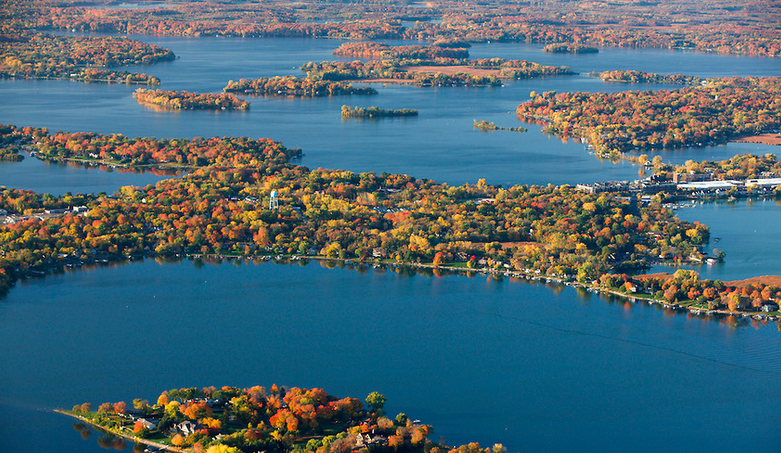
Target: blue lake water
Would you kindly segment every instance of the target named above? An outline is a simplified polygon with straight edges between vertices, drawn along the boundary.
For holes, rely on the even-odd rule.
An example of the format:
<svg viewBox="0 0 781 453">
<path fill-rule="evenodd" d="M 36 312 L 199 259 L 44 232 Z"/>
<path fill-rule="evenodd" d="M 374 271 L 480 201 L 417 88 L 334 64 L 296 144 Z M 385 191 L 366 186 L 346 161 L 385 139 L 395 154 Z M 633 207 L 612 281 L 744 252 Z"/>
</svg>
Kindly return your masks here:
<svg viewBox="0 0 781 453">
<path fill-rule="evenodd" d="M 699 266 L 683 266 L 683 268 L 696 270 L 704 278 L 727 281 L 748 278 L 763 275 L 781 275 L 781 202 L 769 199 L 730 201 L 725 200 L 703 203 L 698 203 L 693 206 L 681 208 L 676 211 L 677 216 L 688 221 L 699 221 L 709 226 L 711 231 L 711 242 L 705 250 L 712 254 L 714 249 L 723 251 L 727 254 L 725 263 Z M 666 266 L 656 266 L 650 272 L 674 272 L 677 268 Z"/>
<path fill-rule="evenodd" d="M 46 127 L 52 130 L 118 132 L 130 136 L 184 137 L 229 135 L 273 138 L 289 147 L 302 148 L 305 154 L 301 162 L 309 167 L 339 168 L 351 170 L 403 173 L 457 185 L 483 178 L 493 184 L 554 184 L 637 179 L 638 167 L 627 164 L 599 161 L 574 140 L 567 143 L 541 134 L 539 126 L 518 122 L 514 109 L 534 91 L 610 91 L 670 88 L 658 85 L 607 84 L 584 75 L 507 82 L 503 88 L 423 88 L 376 84 L 378 96 L 310 99 L 278 98 L 249 98 L 252 104 L 249 112 L 157 112 L 138 104 L 131 96 L 136 87 L 56 81 L 0 81 L 0 123 Z M 305 62 L 337 59 L 330 52 L 343 41 L 319 39 L 271 39 L 138 37 L 146 41 L 172 49 L 180 58 L 173 62 L 131 69 L 144 71 L 162 78 L 162 88 L 218 92 L 231 80 L 300 73 L 298 67 Z M 472 47 L 472 55 L 529 59 L 555 65 L 567 65 L 579 72 L 616 69 L 626 58 L 641 69 L 663 73 L 678 72 L 694 59 L 700 75 L 716 76 L 731 75 L 739 69 L 742 75 L 764 75 L 781 70 L 781 64 L 775 59 L 743 58 L 709 54 L 615 49 L 590 56 L 545 54 L 537 45 L 483 44 Z M 724 146 L 660 152 L 668 162 L 723 159 L 745 152 L 767 153 L 776 150 L 771 145 L 729 144 Z M 341 105 L 419 109 L 419 117 L 371 122 L 341 121 Z M 485 133 L 473 128 L 473 120 L 490 120 L 501 126 L 526 126 L 530 132 L 522 134 L 501 131 Z"/>
<path fill-rule="evenodd" d="M 478 277 L 451 276 L 438 278 L 375 270 L 330 270 L 318 265 L 230 264 L 196 266 L 190 262 L 160 264 L 150 259 L 142 263 L 76 271 L 20 283 L 0 305 L 0 451 L 27 451 L 33 438 L 36 451 L 98 452 L 97 432 L 86 442 L 71 428 L 72 420 L 50 412 L 53 408 L 142 397 L 152 400 L 164 389 L 184 386 L 278 384 L 321 387 L 333 394 L 363 397 L 375 389 L 388 396 L 387 412 L 393 415 L 401 411 L 435 426 L 434 440 L 442 436 L 452 445 L 478 440 L 483 446 L 502 441 L 511 451 L 717 451 L 776 451 L 781 436 L 778 432 L 780 394 L 774 390 L 781 371 L 781 345 L 776 327 L 740 321 L 740 326 L 664 312 L 657 307 L 609 301 L 571 289 Z"/>
<path fill-rule="evenodd" d="M 49 193 L 53 195 L 62 195 L 67 192 L 76 193 L 96 193 L 104 192 L 111 196 L 122 186 L 131 185 L 144 187 L 175 175 L 159 175 L 149 172 L 135 172 L 117 168 L 104 168 L 103 170 L 74 163 L 47 163 L 27 155 L 23 162 L 0 162 L 0 184 L 9 188 L 20 188 L 34 191 L 38 193 Z"/>
<path fill-rule="evenodd" d="M 147 262 L 73 271 L 18 283 L 0 305 L 0 452 L 35 451 L 98 452 L 97 432 L 86 442 L 71 427 L 72 421 L 50 411 L 79 403 L 154 398 L 164 389 L 184 386 L 278 384 L 322 387 L 334 394 L 361 397 L 376 389 L 389 397 L 388 412 L 402 411 L 433 425 L 449 444 L 502 442 L 512 451 L 778 451 L 777 381 L 781 368 L 777 327 L 746 320 L 714 321 L 665 312 L 656 307 L 611 301 L 568 288 L 458 276 L 438 278 L 376 270 L 329 270 L 319 266 L 160 263 Z M 250 112 L 155 112 L 135 103 L 132 87 L 52 81 L 0 81 L 0 122 L 72 131 L 118 132 L 131 136 L 179 137 L 241 135 L 272 138 L 304 150 L 304 166 L 397 172 L 458 184 L 483 178 L 495 184 L 558 184 L 635 178 L 638 167 L 598 161 L 578 144 L 544 136 L 534 124 L 525 135 L 507 132 L 483 133 L 472 129 L 473 118 L 493 121 L 502 126 L 517 126 L 514 108 L 533 91 L 608 91 L 662 88 L 658 86 L 609 85 L 583 75 L 506 83 L 504 88 L 436 89 L 377 85 L 379 96 L 314 99 L 253 98 Z M 181 58 L 173 62 L 136 69 L 162 78 L 163 88 L 218 92 L 231 79 L 298 73 L 300 63 L 330 59 L 336 40 L 141 37 L 171 49 Z M 523 58 L 547 64 L 567 65 L 579 72 L 627 68 L 704 76 L 778 75 L 779 60 L 651 50 L 605 49 L 594 55 L 550 55 L 531 45 L 481 44 L 471 47 L 473 57 Z M 713 203 L 677 211 L 684 219 L 704 221 L 728 256 L 726 265 L 707 268 L 714 278 L 725 279 L 773 273 L 781 269 L 781 241 L 777 229 L 781 208 L 774 202 Z M 0 184 L 50 193 L 115 191 L 124 184 L 145 185 L 163 178 L 43 163 L 30 158 L 21 163 L 0 163 Z M 340 121 L 341 104 L 419 109 L 419 118 L 371 122 Z M 661 152 L 667 162 L 722 159 L 743 152 L 775 152 L 775 146 L 731 144 L 718 147 Z"/>
</svg>

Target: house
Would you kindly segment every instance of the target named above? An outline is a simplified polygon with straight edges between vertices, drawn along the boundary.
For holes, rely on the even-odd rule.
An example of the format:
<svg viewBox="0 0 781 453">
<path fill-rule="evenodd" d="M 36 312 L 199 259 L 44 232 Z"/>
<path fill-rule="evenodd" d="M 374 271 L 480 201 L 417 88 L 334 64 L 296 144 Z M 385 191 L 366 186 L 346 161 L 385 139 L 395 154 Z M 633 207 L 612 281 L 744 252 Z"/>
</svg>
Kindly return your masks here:
<svg viewBox="0 0 781 453">
<path fill-rule="evenodd" d="M 136 423 L 141 423 L 147 430 L 152 431 L 156 429 L 157 429 L 157 423 L 144 418 L 139 418 Z"/>
<path fill-rule="evenodd" d="M 775 302 L 771 301 L 767 301 L 769 302 L 764 302 L 760 309 L 761 311 L 766 312 L 778 311 L 779 309 L 779 304 Z"/>
<path fill-rule="evenodd" d="M 387 439 L 384 437 L 378 435 L 373 437 L 368 433 L 362 434 L 356 434 L 356 446 L 361 447 L 370 447 L 387 445 Z"/>
<path fill-rule="evenodd" d="M 181 432 L 183 435 L 188 436 L 194 433 L 197 429 L 197 424 L 191 421 L 187 420 L 182 422 L 174 427 L 177 431 Z"/>
</svg>

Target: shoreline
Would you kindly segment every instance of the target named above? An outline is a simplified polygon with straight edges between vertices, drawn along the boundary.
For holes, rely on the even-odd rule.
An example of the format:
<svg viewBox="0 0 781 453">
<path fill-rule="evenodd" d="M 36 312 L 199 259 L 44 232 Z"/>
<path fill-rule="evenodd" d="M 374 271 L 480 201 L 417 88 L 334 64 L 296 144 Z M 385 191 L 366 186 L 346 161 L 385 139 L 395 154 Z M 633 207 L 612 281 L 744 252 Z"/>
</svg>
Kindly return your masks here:
<svg viewBox="0 0 781 453">
<path fill-rule="evenodd" d="M 506 277 L 512 279 L 523 279 L 529 282 L 553 283 L 587 291 L 596 294 L 607 294 L 624 299 L 629 302 L 638 302 L 643 301 L 651 305 L 659 305 L 667 309 L 712 317 L 716 315 L 735 316 L 771 321 L 781 321 L 781 315 L 770 312 L 718 309 L 711 309 L 694 306 L 696 302 L 691 300 L 687 301 L 671 302 L 655 298 L 651 293 L 626 293 L 604 288 L 600 286 L 543 274 L 530 273 L 518 270 L 513 270 L 486 268 L 468 268 L 449 265 L 438 265 L 409 262 L 399 262 L 383 260 L 366 260 L 343 258 L 333 258 L 316 255 L 245 255 L 197 254 L 179 254 L 175 256 L 153 255 L 142 255 L 130 256 L 123 259 L 95 258 L 93 264 L 118 264 L 131 263 L 137 260 L 160 258 L 180 262 L 186 259 L 216 259 L 229 261 L 235 259 L 254 259 L 275 264 L 289 264 L 295 261 L 307 260 L 348 264 L 355 266 L 361 265 L 382 268 L 394 267 L 449 272 L 455 275 L 468 277 L 470 273 Z M 776 282 L 781 280 L 781 275 L 763 275 L 740 280 L 724 281 L 724 285 L 741 287 L 747 284 L 765 280 Z M 82 264 L 64 263 L 49 265 L 45 271 L 32 272 L 25 274 L 27 278 L 44 277 L 50 272 L 67 267 L 76 269 L 88 263 L 79 262 Z M 635 274 L 630 276 L 636 278 L 672 278 L 672 274 L 663 272 L 652 274 Z"/>
<path fill-rule="evenodd" d="M 390 266 L 407 267 L 421 269 L 442 270 L 458 274 L 465 274 L 474 273 L 486 275 L 496 275 L 545 283 L 555 283 L 571 287 L 576 289 L 580 288 L 595 294 L 609 294 L 633 302 L 645 301 L 650 305 L 659 305 L 664 308 L 682 312 L 687 311 L 693 314 L 711 316 L 718 315 L 747 317 L 772 321 L 781 319 L 781 316 L 764 312 L 732 311 L 725 309 L 709 309 L 681 304 L 694 303 L 694 301 L 670 302 L 657 299 L 650 294 L 643 293 L 637 294 L 630 294 L 603 288 L 598 285 L 593 285 L 541 274 L 531 274 L 521 271 L 515 271 L 484 268 L 467 268 L 443 265 L 436 266 L 432 264 L 392 262 L 382 262 L 378 263 L 357 261 L 353 259 L 331 258 L 319 256 L 286 256 L 279 255 L 279 259 L 286 259 L 290 261 L 308 260 L 341 262 L 346 264 L 371 266 L 375 267 Z M 192 254 L 184 257 L 197 259 L 204 256 L 230 260 L 231 259 L 252 258 L 248 255 L 204 255 Z M 753 277 L 748 279 L 725 282 L 729 286 L 737 286 L 762 278 L 768 278 L 781 280 L 781 276 L 767 276 Z M 261 257 L 265 261 L 274 261 L 270 255 Z M 638 278 L 645 274 L 632 275 Z"/>
<path fill-rule="evenodd" d="M 185 450 L 172 446 L 145 439 L 133 436 L 120 432 L 110 430 L 84 417 L 74 414 L 69 413 L 63 410 L 57 409 L 53 409 L 54 412 L 80 420 L 99 431 L 119 437 L 124 439 L 133 441 L 135 443 L 149 446 L 176 453 L 185 453 Z"/>
</svg>

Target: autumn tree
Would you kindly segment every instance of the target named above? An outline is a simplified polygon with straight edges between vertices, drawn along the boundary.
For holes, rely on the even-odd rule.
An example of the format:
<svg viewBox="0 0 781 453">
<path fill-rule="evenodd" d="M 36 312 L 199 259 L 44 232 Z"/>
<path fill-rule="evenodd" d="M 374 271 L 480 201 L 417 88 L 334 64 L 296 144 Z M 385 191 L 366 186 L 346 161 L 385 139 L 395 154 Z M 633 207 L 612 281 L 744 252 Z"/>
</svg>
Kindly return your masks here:
<svg viewBox="0 0 781 453">
<path fill-rule="evenodd" d="M 113 411 L 117 414 L 124 414 L 126 413 L 127 405 L 124 401 L 119 401 L 121 402 L 114 403 L 112 406 Z"/>
</svg>

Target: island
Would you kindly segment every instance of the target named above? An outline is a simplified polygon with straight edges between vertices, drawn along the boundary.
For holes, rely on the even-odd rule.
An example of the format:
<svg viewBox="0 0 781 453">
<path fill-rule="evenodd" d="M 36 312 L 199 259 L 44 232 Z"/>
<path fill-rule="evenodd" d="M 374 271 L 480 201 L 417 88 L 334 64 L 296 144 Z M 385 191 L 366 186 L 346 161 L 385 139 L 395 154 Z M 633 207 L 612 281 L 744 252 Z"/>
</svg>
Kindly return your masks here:
<svg viewBox="0 0 781 453">
<path fill-rule="evenodd" d="M 384 109 L 374 106 L 366 108 L 360 107 L 352 108 L 344 104 L 341 108 L 341 115 L 343 119 L 356 118 L 360 119 L 367 118 L 375 119 L 389 117 L 403 117 L 418 116 L 418 111 L 414 109 L 410 109 L 406 108 L 402 109 Z"/>
<path fill-rule="evenodd" d="M 496 126 L 493 122 L 489 122 L 485 120 L 474 120 L 473 119 L 474 123 L 473 127 L 480 130 L 484 132 L 489 132 L 498 130 L 502 130 L 518 132 L 527 132 L 527 129 L 520 127 L 515 127 L 507 128 Z"/>
<path fill-rule="evenodd" d="M 162 90 L 154 90 L 141 88 L 135 91 L 134 96 L 140 104 L 159 107 L 166 110 L 249 110 L 249 102 L 240 99 L 234 95 L 230 94 L 196 93 L 184 91 Z"/>
<path fill-rule="evenodd" d="M 619 83 L 645 83 L 660 84 L 683 85 L 699 85 L 706 81 L 701 78 L 679 74 L 669 75 L 663 75 L 637 70 L 616 70 L 614 71 L 594 72 L 587 74 L 592 77 L 597 77 L 606 82 Z"/>
<path fill-rule="evenodd" d="M 344 62 L 308 62 L 301 67 L 309 79 L 334 81 L 343 80 L 390 83 L 408 83 L 421 87 L 450 86 L 501 86 L 504 79 L 522 79 L 575 74 L 568 67 L 546 66 L 523 60 L 509 60 L 497 58 L 483 59 L 456 59 L 452 58 L 418 59 L 397 58 L 393 59 Z"/>
<path fill-rule="evenodd" d="M 350 95 L 374 95 L 378 92 L 370 87 L 355 87 L 351 84 L 337 81 L 317 80 L 309 77 L 303 78 L 292 76 L 275 76 L 275 77 L 250 80 L 241 79 L 237 82 L 231 81 L 223 88 L 224 92 L 249 94 L 254 95 L 312 97 Z"/>
<path fill-rule="evenodd" d="M 598 48 L 590 46 L 585 45 L 580 43 L 556 43 L 554 44 L 550 44 L 544 47 L 543 50 L 544 52 L 553 53 L 572 53 L 576 54 L 587 53 L 597 53 L 599 52 Z"/>
<path fill-rule="evenodd" d="M 369 393 L 364 402 L 352 397 L 337 398 L 318 388 L 285 387 L 274 384 L 269 389 L 259 386 L 240 388 L 230 386 L 174 389 L 163 391 L 152 406 L 146 399 L 134 399 L 131 407 L 123 401 L 102 403 L 94 412 L 91 403 L 76 404 L 71 410 L 56 410 L 109 434 L 155 448 L 175 452 L 235 453 L 260 451 L 330 453 L 377 450 L 409 451 L 421 453 L 460 452 L 455 448 L 449 448 L 428 439 L 434 429 L 401 413 L 391 419 L 383 413 L 386 397 L 378 392 Z M 476 444 L 470 444 L 468 453 L 491 453 L 491 449 L 482 449 Z M 506 451 L 501 444 L 494 444 L 493 453 Z"/>
<path fill-rule="evenodd" d="M 333 55 L 343 57 L 375 59 L 415 59 L 430 60 L 440 58 L 460 59 L 468 58 L 469 54 L 468 50 L 455 42 L 450 42 L 448 46 L 430 45 L 415 45 L 393 46 L 384 43 L 370 42 L 348 42 L 341 45 L 333 51 Z"/>
</svg>

